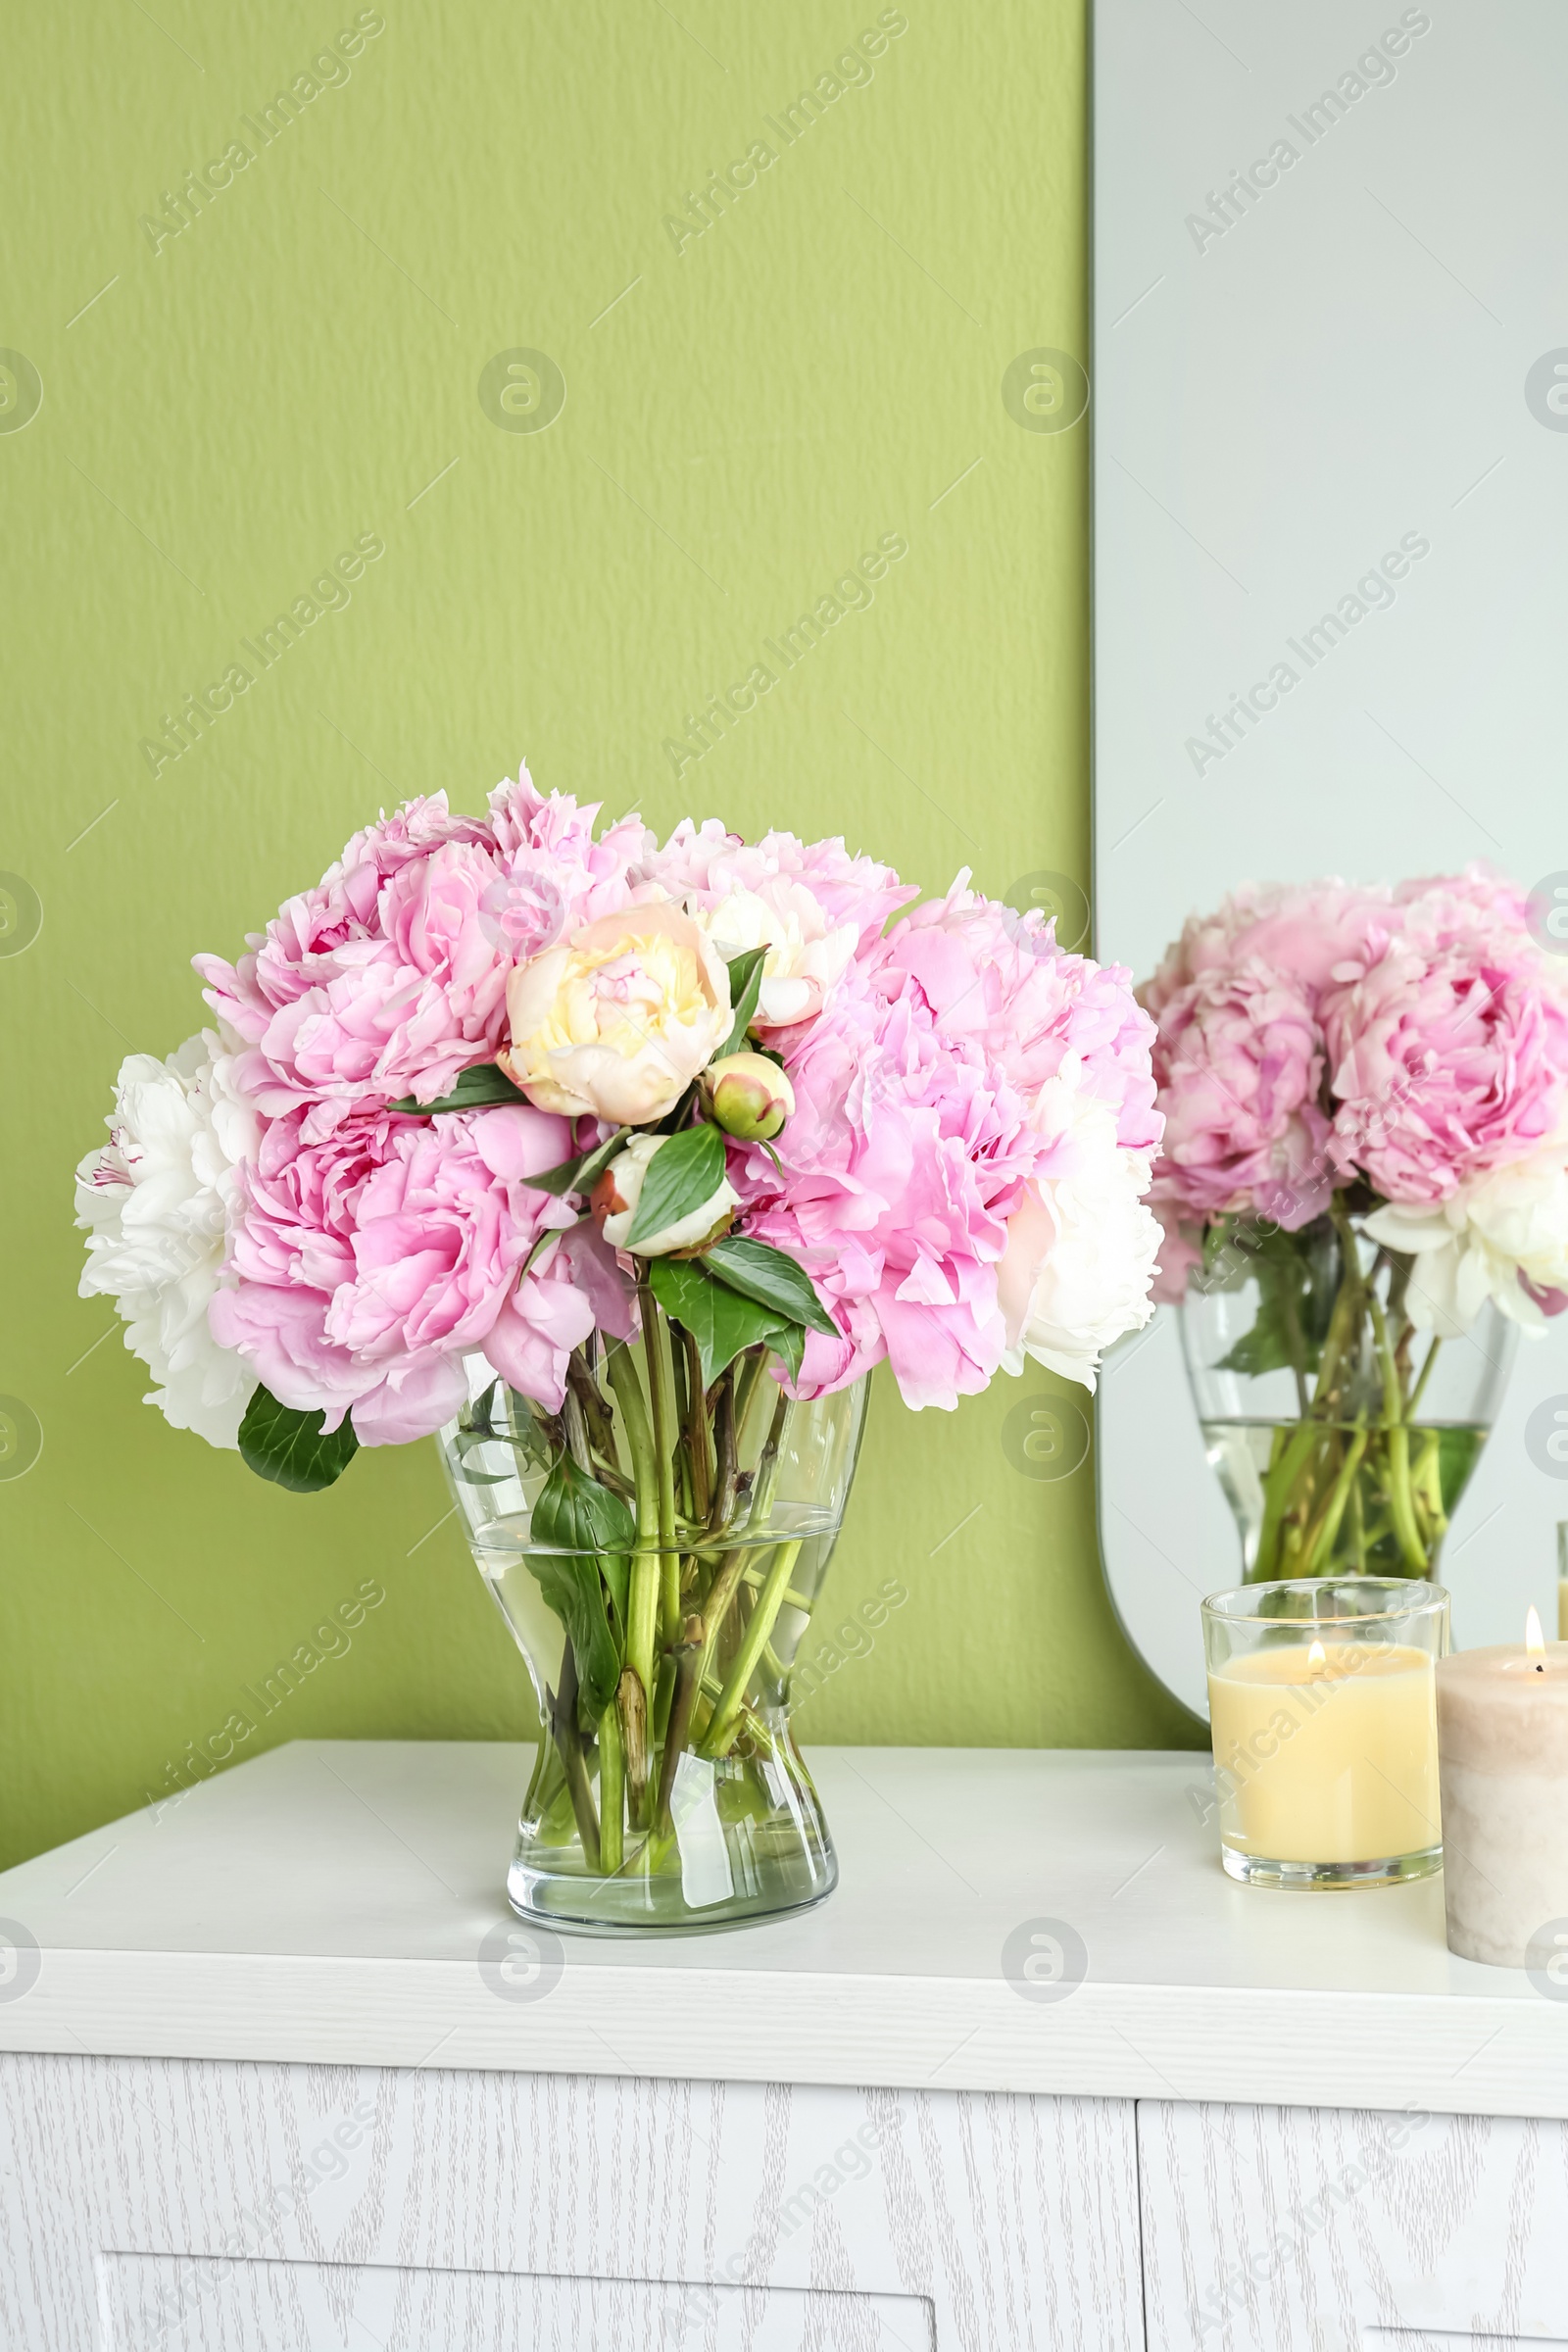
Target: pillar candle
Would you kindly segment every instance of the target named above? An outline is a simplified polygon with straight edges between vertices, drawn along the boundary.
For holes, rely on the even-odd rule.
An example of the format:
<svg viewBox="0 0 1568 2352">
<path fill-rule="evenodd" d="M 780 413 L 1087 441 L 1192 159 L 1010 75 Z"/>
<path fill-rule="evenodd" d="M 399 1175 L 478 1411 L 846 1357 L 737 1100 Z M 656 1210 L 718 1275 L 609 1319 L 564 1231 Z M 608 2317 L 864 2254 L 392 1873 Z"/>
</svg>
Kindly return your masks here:
<svg viewBox="0 0 1568 2352">
<path fill-rule="evenodd" d="M 1457 1652 L 1437 1663 L 1437 1697 L 1448 1944 L 1462 1957 L 1500 1966 L 1525 1967 L 1529 1945 L 1543 1928 L 1568 1918 L 1568 1642 L 1535 1645 L 1496 1645 Z"/>
</svg>

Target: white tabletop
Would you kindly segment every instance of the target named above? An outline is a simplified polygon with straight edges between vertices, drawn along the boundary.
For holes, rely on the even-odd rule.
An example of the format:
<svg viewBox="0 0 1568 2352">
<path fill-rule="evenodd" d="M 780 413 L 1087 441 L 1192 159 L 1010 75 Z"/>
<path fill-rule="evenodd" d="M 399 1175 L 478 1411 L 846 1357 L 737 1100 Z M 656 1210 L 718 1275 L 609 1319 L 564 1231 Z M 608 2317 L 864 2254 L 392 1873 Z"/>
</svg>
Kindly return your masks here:
<svg viewBox="0 0 1568 2352">
<path fill-rule="evenodd" d="M 142 1811 L 0 1875 L 0 1933 L 24 1943 L 24 1968 L 0 1988 L 0 2049 L 739 2079 L 1568 2117 L 1568 2003 L 1544 1997 L 1524 1974 L 1461 1962 L 1446 1949 L 1441 1882 L 1322 1895 L 1238 1887 L 1219 1869 L 1205 1757 L 1139 1752 L 817 1748 L 809 1757 L 840 1854 L 841 1887 L 816 1911 L 738 1932 L 616 1940 L 563 1936 L 559 1967 L 519 1985 L 478 1960 L 485 1934 L 510 1917 L 502 1890 L 529 1751 L 519 1745 L 410 1742 L 294 1742 L 204 1784 L 157 1816 Z M 1088 1976 L 1062 1997 L 1039 2000 L 1020 1987 L 1016 1956 L 1040 1922 L 1062 1923 L 1083 1940 Z"/>
</svg>

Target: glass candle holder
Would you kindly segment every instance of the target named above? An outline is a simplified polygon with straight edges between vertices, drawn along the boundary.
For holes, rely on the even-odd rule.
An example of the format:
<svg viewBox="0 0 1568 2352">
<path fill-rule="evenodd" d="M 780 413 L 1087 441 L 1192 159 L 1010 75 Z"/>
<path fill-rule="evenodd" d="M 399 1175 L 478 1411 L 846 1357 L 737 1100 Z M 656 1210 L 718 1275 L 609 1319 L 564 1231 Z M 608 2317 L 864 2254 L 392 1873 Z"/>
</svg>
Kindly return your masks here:
<svg viewBox="0 0 1568 2352">
<path fill-rule="evenodd" d="M 1424 1580 L 1350 1578 L 1261 1584 L 1214 1594 L 1202 1606 L 1223 1867 L 1238 1881 L 1282 1888 L 1335 1888 L 1389 1884 L 1428 1875 L 1442 1867 L 1434 1662 L 1448 1651 L 1448 1594 Z"/>
</svg>

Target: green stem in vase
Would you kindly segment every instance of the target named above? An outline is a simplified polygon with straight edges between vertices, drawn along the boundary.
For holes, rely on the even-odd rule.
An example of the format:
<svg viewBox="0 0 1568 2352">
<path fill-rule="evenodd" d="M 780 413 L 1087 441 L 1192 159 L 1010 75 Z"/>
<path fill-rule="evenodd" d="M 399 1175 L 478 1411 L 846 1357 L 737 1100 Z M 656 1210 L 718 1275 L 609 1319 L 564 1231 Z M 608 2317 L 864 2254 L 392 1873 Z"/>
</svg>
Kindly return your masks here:
<svg viewBox="0 0 1568 2352">
<path fill-rule="evenodd" d="M 691 1515 L 695 1520 L 707 1522 L 712 1498 L 712 1470 L 700 1351 L 695 1337 L 682 1327 L 679 1334 L 682 1345 L 687 1401 L 686 1424 L 686 1457 L 689 1465 Z"/>
<path fill-rule="evenodd" d="M 624 1343 L 612 1347 L 607 1369 L 621 1412 L 622 1421 L 632 1457 L 636 1498 L 637 1547 L 631 1559 L 627 1607 L 626 1661 L 641 1681 L 646 1701 L 652 1698 L 655 1677 L 654 1662 L 659 1601 L 659 1488 L 653 1437 L 632 1352 Z"/>
<path fill-rule="evenodd" d="M 1351 1530 L 1351 1542 L 1354 1549 L 1357 1572 L 1363 1575 L 1368 1574 L 1367 1561 L 1368 1542 L 1361 1481 L 1357 1480 L 1352 1485 L 1349 1503 Z"/>
<path fill-rule="evenodd" d="M 1443 1343 L 1441 1338 L 1434 1337 L 1410 1396 L 1406 1417 L 1413 1423 Z"/>
<path fill-rule="evenodd" d="M 1304 1419 L 1309 1409 L 1306 1382 L 1305 1343 L 1301 1325 L 1297 1294 L 1289 1281 L 1283 1281 L 1277 1286 L 1287 1344 L 1297 1394 L 1298 1415 Z"/>
<path fill-rule="evenodd" d="M 735 1425 L 738 1433 L 743 1433 L 748 1415 L 764 1370 L 768 1351 L 765 1346 L 758 1345 L 745 1351 L 738 1380 L 735 1384 Z"/>
<path fill-rule="evenodd" d="M 724 1683 L 712 1719 L 699 1750 L 704 1757 L 715 1758 L 723 1754 L 731 1742 L 747 1686 L 771 1632 L 803 1544 L 797 1540 L 777 1545 L 774 1559 Z"/>
<path fill-rule="evenodd" d="M 650 1768 L 648 1734 L 649 1708 L 640 1677 L 635 1669 L 629 1666 L 623 1669 L 616 1688 L 615 1700 L 620 1726 L 628 1818 L 635 1831 L 648 1827 L 648 1794 Z"/>
<path fill-rule="evenodd" d="M 569 1637 L 564 1647 L 558 1693 L 554 1694 L 553 1713 L 555 1740 L 559 1750 L 587 1867 L 596 1874 L 600 1868 L 600 1842 L 599 1828 L 577 1716 L 578 1679 L 574 1653 Z"/>
<path fill-rule="evenodd" d="M 1331 1420 L 1343 1418 L 1343 1391 L 1347 1362 L 1352 1375 L 1361 1353 L 1361 1321 L 1368 1295 L 1361 1268 L 1358 1240 L 1340 1194 L 1331 1197 L 1330 1216 L 1341 1245 L 1342 1270 L 1340 1288 L 1331 1316 L 1312 1405 L 1316 1418 Z"/>
<path fill-rule="evenodd" d="M 783 1596 L 784 1605 L 794 1607 L 808 1614 L 813 1604 L 808 1596 L 792 1587 Z M 741 1581 L 749 1587 L 760 1588 L 764 1581 L 763 1573 L 757 1568 L 747 1567 L 741 1571 Z"/>
<path fill-rule="evenodd" d="M 1402 1418 L 1403 1402 L 1383 1308 L 1374 1292 L 1367 1298 L 1383 1376 L 1390 1512 L 1400 1552 L 1410 1575 L 1426 1576 L 1430 1563 L 1416 1522 L 1410 1480 L 1407 1428 Z"/>
<path fill-rule="evenodd" d="M 1420 1435 L 1420 1451 L 1412 1470 L 1412 1485 L 1417 1508 L 1427 1540 L 1429 1558 L 1435 1553 L 1447 1530 L 1448 1522 L 1442 1488 L 1441 1435 L 1437 1429 L 1429 1429 Z"/>
<path fill-rule="evenodd" d="M 1295 1426 L 1281 1455 L 1264 1481 L 1264 1512 L 1251 1575 L 1252 1581 L 1269 1582 L 1276 1576 L 1286 1518 L 1295 1496 L 1297 1481 L 1322 1436 L 1322 1423 L 1307 1419 Z"/>
<path fill-rule="evenodd" d="M 618 1486 L 628 1488 L 622 1473 L 620 1452 L 615 1436 L 613 1420 L 582 1348 L 570 1352 L 567 1370 L 568 1387 L 582 1412 L 592 1447 L 612 1470 Z"/>
<path fill-rule="evenodd" d="M 738 1483 L 737 1418 L 735 1411 L 734 1366 L 722 1373 L 712 1392 L 712 1407 L 714 1466 L 709 1521 L 710 1533 L 716 1536 L 726 1527 L 734 1512 Z"/>
<path fill-rule="evenodd" d="M 638 1295 L 652 1413 L 652 1430 L 657 1471 L 657 1517 L 660 1553 L 661 1610 L 665 1641 L 677 1639 L 680 1623 L 680 1564 L 676 1548 L 673 1443 L 676 1423 L 668 1358 L 665 1351 L 663 1319 L 645 1272 L 639 1280 Z"/>
<path fill-rule="evenodd" d="M 1310 1576 L 1321 1573 L 1320 1562 L 1325 1565 L 1332 1559 L 1333 1549 L 1367 1443 L 1367 1431 L 1359 1425 L 1352 1435 L 1315 1530 L 1310 1532 L 1304 1547 L 1303 1575 Z"/>
<path fill-rule="evenodd" d="M 553 1799 L 564 1786 L 561 1756 L 553 1735 L 553 1724 L 542 1719 L 532 1774 L 521 1809 L 523 1820 L 538 1820 L 543 1816 Z"/>
<path fill-rule="evenodd" d="M 563 1404 L 563 1421 L 568 1448 L 576 1464 L 591 1479 L 594 1475 L 591 1447 L 586 1417 L 577 1394 L 568 1386 Z"/>
<path fill-rule="evenodd" d="M 671 1828 L 669 1808 L 678 1763 L 688 1739 L 699 1683 L 705 1632 L 700 1618 L 690 1617 L 684 1625 L 682 1639 L 666 1655 L 672 1668 L 671 1699 L 654 1819 L 657 1831 L 667 1835 Z"/>
<path fill-rule="evenodd" d="M 1356 1235 L 1341 1197 L 1332 1198 L 1329 1213 L 1340 1244 L 1341 1275 L 1324 1339 L 1312 1399 L 1287 1437 L 1277 1434 L 1273 1458 L 1263 1480 L 1264 1508 L 1250 1580 L 1310 1575 L 1331 1551 L 1348 1505 L 1359 1493 L 1358 1472 L 1368 1446 L 1365 1435 L 1336 1436 L 1336 1426 L 1348 1418 L 1349 1392 L 1362 1351 L 1363 1318 L 1371 1297 L 1361 1266 Z M 1305 1385 L 1298 1380 L 1298 1399 Z"/>
<path fill-rule="evenodd" d="M 753 1527 L 764 1526 L 771 1507 L 777 1480 L 780 1453 L 790 1415 L 792 1399 L 780 1389 L 768 1432 L 760 1457 L 752 1490 L 750 1522 Z"/>
<path fill-rule="evenodd" d="M 620 1869 L 623 1856 L 623 1824 L 625 1789 L 625 1762 L 616 1701 L 612 1699 L 599 1720 L 600 1779 L 600 1870 L 608 1877 Z"/>
</svg>

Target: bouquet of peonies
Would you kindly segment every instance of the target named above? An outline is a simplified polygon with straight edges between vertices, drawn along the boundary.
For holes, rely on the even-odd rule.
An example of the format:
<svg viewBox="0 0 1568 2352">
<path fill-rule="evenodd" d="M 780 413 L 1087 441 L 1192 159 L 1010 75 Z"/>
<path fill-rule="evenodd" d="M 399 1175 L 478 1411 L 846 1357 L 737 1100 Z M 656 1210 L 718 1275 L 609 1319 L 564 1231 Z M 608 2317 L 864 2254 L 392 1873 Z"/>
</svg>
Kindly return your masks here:
<svg viewBox="0 0 1568 2352">
<path fill-rule="evenodd" d="M 436 1434 L 478 1563 L 530 1662 L 544 1725 L 509 1888 L 515 1906 L 588 1924 L 708 1924 L 816 1900 L 832 1885 L 831 1843 L 787 1723 L 788 1676 L 830 1554 L 858 1443 L 866 1372 L 885 1357 L 907 1403 L 948 1408 L 1028 1355 L 1092 1388 L 1101 1350 L 1145 1320 L 1160 1229 L 1143 1201 L 1158 1136 L 1147 1019 L 1124 972 L 1058 950 L 1048 926 L 956 885 L 926 906 L 884 864 L 777 832 L 750 846 L 711 820 L 659 841 L 633 816 L 593 834 L 597 810 L 537 793 L 525 772 L 473 820 L 425 798 L 357 835 L 318 886 L 290 901 L 236 964 L 199 957 L 216 1025 L 164 1061 L 133 1055 L 122 1070 L 111 1143 L 77 1172 L 89 1255 L 82 1291 L 115 1296 L 165 1413 L 292 1490 L 326 1487 L 358 1450 Z"/>
<path fill-rule="evenodd" d="M 329 1485 L 358 1449 L 436 1433 L 468 1401 L 473 1359 L 545 1415 L 561 1415 L 577 1367 L 631 1341 L 659 1313 L 696 1344 L 705 1390 L 750 1349 L 792 1398 L 823 1396 L 887 1358 L 906 1403 L 948 1408 L 1028 1355 L 1090 1388 L 1102 1349 L 1146 1319 L 1159 1229 L 1142 1200 L 1158 1138 L 1147 1020 L 1123 971 L 1057 950 L 1050 928 L 965 887 L 886 922 L 918 894 L 870 858 L 777 832 L 750 846 L 715 822 L 682 821 L 662 845 L 633 816 L 593 834 L 597 809 L 537 792 L 524 770 L 478 818 L 449 812 L 443 793 L 415 801 L 356 835 L 319 884 L 289 901 L 236 963 L 196 957 L 215 1023 L 163 1061 L 133 1054 L 120 1074 L 110 1144 L 77 1170 L 78 1218 L 90 1233 L 81 1292 L 114 1297 L 166 1416 L 297 1491 Z"/>
<path fill-rule="evenodd" d="M 1502 879 L 1475 866 L 1461 875 L 1368 889 L 1339 883 L 1242 889 L 1209 917 L 1191 919 L 1140 998 L 1158 1025 L 1153 1058 L 1165 1130 L 1151 1199 L 1168 1233 L 1155 1297 L 1202 1305 L 1209 1332 L 1231 1342 L 1223 1357 L 1188 1355 L 1215 1460 L 1240 1509 L 1254 1576 L 1307 1575 L 1339 1567 L 1428 1573 L 1484 1429 L 1455 1396 L 1440 1410 L 1442 1344 L 1479 1333 L 1489 1313 L 1536 1333 L 1568 1303 L 1568 969 L 1538 946 L 1528 900 Z M 1265 1411 L 1249 1466 L 1216 1426 L 1242 1420 L 1236 1385 L 1272 1374 L 1294 1383 L 1295 1426 Z M 1223 1306 L 1244 1299 L 1246 1329 Z"/>
</svg>

